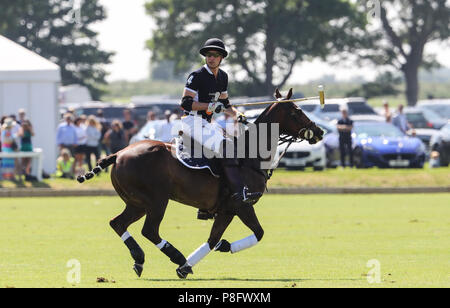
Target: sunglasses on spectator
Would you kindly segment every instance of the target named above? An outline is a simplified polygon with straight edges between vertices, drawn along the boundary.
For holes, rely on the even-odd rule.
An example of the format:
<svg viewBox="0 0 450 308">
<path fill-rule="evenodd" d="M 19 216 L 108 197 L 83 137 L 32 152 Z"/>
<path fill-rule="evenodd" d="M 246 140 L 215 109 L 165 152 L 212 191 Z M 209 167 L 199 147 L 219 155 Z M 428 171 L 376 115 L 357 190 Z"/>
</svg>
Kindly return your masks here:
<svg viewBox="0 0 450 308">
<path fill-rule="evenodd" d="M 221 56 L 221 55 L 220 53 L 212 52 L 207 52 L 206 55 L 206 57 L 212 57 L 217 58 Z"/>
</svg>

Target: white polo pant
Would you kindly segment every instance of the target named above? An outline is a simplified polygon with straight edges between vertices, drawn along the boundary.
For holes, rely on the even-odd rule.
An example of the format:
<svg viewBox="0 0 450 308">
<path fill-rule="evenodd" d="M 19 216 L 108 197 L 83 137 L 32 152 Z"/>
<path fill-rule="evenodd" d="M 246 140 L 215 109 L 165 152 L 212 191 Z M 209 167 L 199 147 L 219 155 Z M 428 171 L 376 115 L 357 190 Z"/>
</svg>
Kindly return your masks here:
<svg viewBox="0 0 450 308">
<path fill-rule="evenodd" d="M 214 122 L 211 123 L 207 121 L 200 116 L 187 115 L 181 119 L 182 125 L 182 132 L 195 140 L 205 148 L 211 151 L 216 155 L 220 156 L 222 152 L 222 144 L 223 140 L 227 139 L 224 135 L 224 131 L 221 126 Z M 196 151 L 197 154 L 197 148 Z"/>
</svg>

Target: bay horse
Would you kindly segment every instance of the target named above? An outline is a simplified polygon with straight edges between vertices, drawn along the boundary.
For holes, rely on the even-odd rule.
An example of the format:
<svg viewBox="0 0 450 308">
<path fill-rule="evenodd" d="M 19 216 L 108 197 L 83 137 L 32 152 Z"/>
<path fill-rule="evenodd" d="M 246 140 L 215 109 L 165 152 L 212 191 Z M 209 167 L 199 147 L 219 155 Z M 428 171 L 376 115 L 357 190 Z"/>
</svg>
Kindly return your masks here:
<svg viewBox="0 0 450 308">
<path fill-rule="evenodd" d="M 80 184 L 112 164 L 111 179 L 114 188 L 126 205 L 124 211 L 110 221 L 110 225 L 129 249 L 134 262 L 133 269 L 140 278 L 146 255 L 127 230 L 131 224 L 146 216 L 142 234 L 155 245 L 178 266 L 176 273 L 180 279 L 185 279 L 189 274 L 193 274 L 192 267 L 213 250 L 233 253 L 252 246 L 261 241 L 264 233 L 256 215 L 253 205 L 233 206 L 230 201 L 230 193 L 222 177 L 216 178 L 206 171 L 189 169 L 180 163 L 172 154 L 175 145 L 152 140 L 145 140 L 129 146 L 118 152 L 98 161 L 97 166 L 84 176 L 78 177 Z M 186 259 L 183 254 L 167 241 L 162 239 L 159 233 L 159 228 L 170 199 L 174 201 L 215 214 L 215 219 L 208 240 Z M 254 122 L 257 130 L 262 124 L 279 124 L 279 138 L 289 138 L 293 141 L 304 138 L 312 144 L 322 140 L 323 131 L 313 122 L 293 102 L 278 102 L 268 106 Z M 269 176 L 267 170 L 262 170 L 254 163 L 255 159 L 243 159 L 240 168 L 244 168 L 244 180 L 250 191 L 264 193 Z M 237 241 L 234 246 L 221 237 L 235 216 L 238 216 L 243 223 L 253 232 L 253 236 Z M 283 97 L 277 89 L 275 95 L 278 101 L 282 101 Z M 292 95 L 292 88 L 284 99 L 289 100 Z M 258 156 L 257 161 L 263 159 Z"/>
</svg>

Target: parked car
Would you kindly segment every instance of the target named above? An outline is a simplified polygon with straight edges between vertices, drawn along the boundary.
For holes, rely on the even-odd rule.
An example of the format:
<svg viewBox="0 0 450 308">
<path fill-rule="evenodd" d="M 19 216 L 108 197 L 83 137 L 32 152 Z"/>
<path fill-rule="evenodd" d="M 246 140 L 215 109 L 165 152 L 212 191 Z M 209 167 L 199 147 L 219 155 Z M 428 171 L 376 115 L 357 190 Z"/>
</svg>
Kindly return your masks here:
<svg viewBox="0 0 450 308">
<path fill-rule="evenodd" d="M 123 121 L 123 110 L 132 107 L 127 104 L 118 104 L 103 102 L 96 101 L 92 102 L 89 102 L 73 104 L 65 104 L 60 106 L 66 110 L 73 109 L 75 116 L 85 115 L 87 116 L 92 115 L 96 115 L 98 109 L 101 109 L 106 120 L 110 122 L 115 119 Z"/>
<path fill-rule="evenodd" d="M 430 110 L 442 118 L 446 120 L 450 120 L 450 99 L 434 99 L 430 100 L 423 100 L 418 102 L 416 106 L 418 108 Z"/>
<path fill-rule="evenodd" d="M 433 111 L 429 109 L 424 108 L 404 107 L 404 112 L 408 122 L 413 128 L 420 129 L 439 129 L 444 126 L 447 122 L 447 120 L 442 118 Z"/>
<path fill-rule="evenodd" d="M 341 109 L 344 108 L 348 110 L 349 116 L 359 115 L 364 116 L 370 116 L 373 120 L 380 121 L 384 120 L 384 118 L 378 115 L 372 107 L 368 105 L 365 99 L 356 97 L 357 98 L 329 99 L 325 99 L 325 104 L 323 109 L 321 108 L 319 100 L 313 100 L 307 103 L 299 103 L 298 105 L 302 110 L 307 111 L 325 120 L 330 121 L 336 122 L 341 116 Z"/>
<path fill-rule="evenodd" d="M 164 113 L 168 110 L 173 113 L 177 113 L 181 115 L 182 111 L 180 104 L 180 99 L 167 97 L 168 96 L 136 96 L 131 98 L 131 105 L 134 118 L 139 128 L 143 127 L 147 121 L 147 115 L 149 111 L 153 111 L 157 119 L 164 119 Z"/>
<path fill-rule="evenodd" d="M 425 160 L 425 147 L 423 143 L 420 139 L 413 137 L 409 137 L 401 132 L 398 128 L 389 123 L 375 122 L 355 122 L 352 136 L 353 140 L 353 150 L 355 166 L 361 168 L 372 167 L 376 166 L 382 168 L 403 168 L 408 167 L 419 168 L 423 168 Z"/>
<path fill-rule="evenodd" d="M 440 165 L 443 166 L 448 166 L 450 161 L 450 123 L 449 123 L 442 127 L 440 131 L 431 138 L 430 142 L 430 146 L 433 151 L 435 151 L 439 152 L 440 160 Z"/>
<path fill-rule="evenodd" d="M 321 141 L 314 145 L 310 145 L 308 142 L 305 141 L 291 144 L 284 156 L 279 162 L 278 167 L 283 167 L 294 170 L 303 170 L 307 167 L 313 167 L 313 169 L 317 171 L 324 170 L 327 165 L 327 160 L 325 144 Z M 324 136 L 326 136 L 337 129 L 334 126 L 329 124 L 328 122 L 310 113 L 305 112 L 306 115 L 320 127 L 324 130 Z M 245 112 L 248 122 L 254 122 L 259 115 L 264 111 L 263 107 L 258 109 L 252 109 Z M 286 149 L 287 143 L 277 148 L 278 156 Z"/>
<path fill-rule="evenodd" d="M 293 143 L 289 148 L 281 160 L 280 159 L 279 167 L 284 167 L 289 170 L 303 170 L 307 167 L 313 167 L 313 170 L 318 171 L 324 170 L 326 166 L 326 152 L 325 147 L 323 142 L 319 142 L 316 144 L 312 145 L 305 141 L 298 143 Z M 282 153 L 288 144 L 284 144 L 278 148 L 279 153 Z"/>
<path fill-rule="evenodd" d="M 155 120 L 147 123 L 131 138 L 129 143 L 132 144 L 146 139 L 157 140 L 165 142 L 169 142 L 178 135 L 179 130 L 181 130 L 181 121 L 177 119 L 169 123 L 165 120 Z"/>
<path fill-rule="evenodd" d="M 411 129 L 407 131 L 407 135 L 410 136 L 419 138 L 424 144 L 426 149 L 426 157 L 428 160 L 431 150 L 431 146 L 430 142 L 434 135 L 440 132 L 438 131 L 440 130 L 423 128 L 421 129 Z"/>
<path fill-rule="evenodd" d="M 324 141 L 321 141 L 313 145 L 312 145 L 305 141 L 298 143 L 293 143 L 289 148 L 280 162 L 279 166 L 294 170 L 303 170 L 307 167 L 312 167 L 316 171 L 324 170 L 327 166 L 327 150 Z M 331 125 L 327 122 L 308 112 L 304 111 L 308 118 L 324 130 L 324 138 L 325 138 L 336 130 L 335 126 Z M 286 144 L 279 147 L 278 150 L 280 154 L 285 150 Z"/>
</svg>

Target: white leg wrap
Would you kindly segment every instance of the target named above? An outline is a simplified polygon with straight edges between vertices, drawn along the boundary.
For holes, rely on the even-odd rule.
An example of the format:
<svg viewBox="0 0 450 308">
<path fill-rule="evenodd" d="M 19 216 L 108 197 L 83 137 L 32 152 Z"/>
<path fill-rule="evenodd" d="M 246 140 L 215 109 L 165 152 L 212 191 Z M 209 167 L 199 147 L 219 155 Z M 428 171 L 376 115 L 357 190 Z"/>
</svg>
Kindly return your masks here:
<svg viewBox="0 0 450 308">
<path fill-rule="evenodd" d="M 121 237 L 121 239 L 125 242 L 130 236 L 131 238 L 131 236 L 127 230 Z"/>
<path fill-rule="evenodd" d="M 159 242 L 158 246 L 157 244 L 156 247 L 161 250 L 163 248 L 167 242 L 166 240 L 162 240 L 160 244 Z"/>
<path fill-rule="evenodd" d="M 231 253 L 235 253 L 251 247 L 256 245 L 259 242 L 254 234 L 252 235 L 247 237 L 243 239 L 231 243 Z"/>
<path fill-rule="evenodd" d="M 205 243 L 202 245 L 190 255 L 189 255 L 187 259 L 187 263 L 192 267 L 194 266 L 204 258 L 211 250 L 208 243 Z"/>
</svg>

